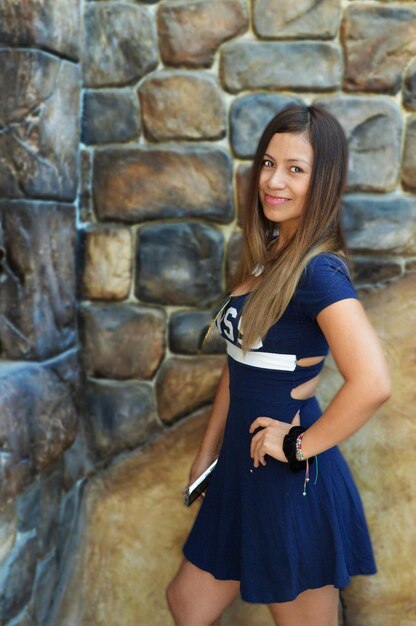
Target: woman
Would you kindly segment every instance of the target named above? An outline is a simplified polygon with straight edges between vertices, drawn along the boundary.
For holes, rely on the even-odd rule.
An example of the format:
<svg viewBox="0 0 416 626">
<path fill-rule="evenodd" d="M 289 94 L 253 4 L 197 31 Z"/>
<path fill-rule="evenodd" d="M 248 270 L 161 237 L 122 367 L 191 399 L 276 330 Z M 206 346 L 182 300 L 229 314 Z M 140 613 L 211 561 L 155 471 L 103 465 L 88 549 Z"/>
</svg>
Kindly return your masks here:
<svg viewBox="0 0 416 626">
<path fill-rule="evenodd" d="M 253 167 L 250 209 L 245 220 L 241 269 L 214 324 L 226 341 L 228 361 L 223 370 L 207 427 L 190 475 L 190 483 L 219 456 L 196 520 L 183 548 L 184 560 L 167 590 L 168 603 L 177 626 L 209 626 L 219 624 L 220 615 L 240 591 L 243 601 L 268 604 L 275 623 L 281 626 L 335 626 L 337 622 L 339 589 L 349 584 L 351 575 L 376 573 L 376 566 L 361 500 L 347 464 L 337 445 L 358 430 L 390 395 L 390 380 L 382 349 L 351 282 L 346 261 L 346 247 L 341 228 L 341 202 L 347 176 L 348 148 L 344 132 L 334 116 L 316 106 L 289 105 L 270 121 L 260 140 Z M 325 357 L 330 349 L 344 382 L 323 414 L 314 394 Z"/>
</svg>

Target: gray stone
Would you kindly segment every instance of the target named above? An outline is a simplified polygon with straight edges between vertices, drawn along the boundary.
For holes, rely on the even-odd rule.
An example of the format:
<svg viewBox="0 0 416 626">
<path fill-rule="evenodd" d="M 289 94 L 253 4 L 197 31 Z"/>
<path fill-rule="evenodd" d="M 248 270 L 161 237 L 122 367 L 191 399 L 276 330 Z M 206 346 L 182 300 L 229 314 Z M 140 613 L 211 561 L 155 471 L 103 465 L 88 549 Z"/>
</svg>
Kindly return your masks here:
<svg viewBox="0 0 416 626">
<path fill-rule="evenodd" d="M 73 537 L 79 514 L 80 495 L 82 492 L 82 485 L 79 483 L 74 485 L 71 490 L 64 494 L 61 501 L 59 524 L 57 543 L 57 561 L 62 566 L 73 556 L 68 553 Z"/>
<path fill-rule="evenodd" d="M 289 38 L 304 39 L 330 39 L 335 37 L 338 31 L 341 14 L 341 0 L 301 0 L 297 3 L 290 0 L 254 0 L 254 9 L 253 14 L 254 28 L 258 36 L 264 38 L 284 39 Z"/>
<path fill-rule="evenodd" d="M 190 413 L 196 409 L 212 401 L 219 381 L 226 356 L 203 356 L 201 357 L 174 357 L 165 361 L 159 371 L 156 383 L 156 389 L 159 415 L 164 422 L 170 423 Z"/>
<path fill-rule="evenodd" d="M 250 207 L 250 184 L 251 186 L 253 172 L 252 167 L 252 162 L 248 163 L 239 163 L 237 167 L 236 176 L 236 184 L 237 205 L 238 209 L 237 220 L 238 226 L 244 226 L 245 219 Z"/>
<path fill-rule="evenodd" d="M 360 288 L 372 286 L 376 284 L 386 283 L 388 281 L 396 279 L 401 276 L 402 272 L 400 263 L 396 261 L 386 260 L 385 258 L 365 257 L 354 257 L 353 266 L 352 278 L 356 287 Z"/>
<path fill-rule="evenodd" d="M 37 555 L 36 554 L 36 539 L 35 530 L 31 532 L 19 535 L 14 548 L 0 569 L 0 624 L 5 624 L 19 613 L 30 600 L 35 575 Z"/>
<path fill-rule="evenodd" d="M 94 200 L 95 209 L 99 219 L 133 222 L 155 219 L 177 217 L 199 217 L 222 223 L 230 223 L 234 215 L 232 196 L 232 163 L 229 153 L 222 149 L 199 146 L 195 147 L 120 149 L 101 150 L 95 155 L 93 178 Z"/>
<path fill-rule="evenodd" d="M 162 2 L 158 8 L 157 19 L 160 52 L 164 63 L 168 65 L 194 67 L 208 67 L 212 65 L 215 53 L 221 44 L 229 39 L 245 32 L 248 26 L 247 6 L 245 0 L 211 0 L 205 3 L 198 0 L 178 0 L 174 2 Z"/>
<path fill-rule="evenodd" d="M 87 144 L 119 142 L 126 142 L 138 137 L 141 131 L 139 102 L 130 90 L 111 90 L 107 89 L 96 91 L 88 90 L 84 92 L 82 127 L 82 140 Z"/>
<path fill-rule="evenodd" d="M 0 284 L 0 356 L 15 359 L 43 359 L 70 348 L 76 340 L 75 247 L 76 232 L 75 211 L 73 205 L 60 205 L 52 203 L 32 203 L 27 201 L 9 202 L 0 202 L 0 246 L 3 250 L 2 277 Z"/>
<path fill-rule="evenodd" d="M 37 530 L 38 558 L 42 558 L 48 553 L 56 547 L 58 535 L 61 498 L 63 487 L 63 460 L 60 456 L 53 465 L 40 475 L 40 497 L 41 501 L 39 522 Z"/>
<path fill-rule="evenodd" d="M 406 128 L 406 134 L 403 154 L 402 177 L 403 188 L 412 191 L 416 191 L 416 115 L 415 115 L 408 118 Z"/>
<path fill-rule="evenodd" d="M 80 186 L 78 203 L 79 207 L 79 219 L 83 222 L 94 222 L 95 220 L 92 205 L 92 152 L 90 149 L 80 150 Z"/>
<path fill-rule="evenodd" d="M 0 451 L 2 455 L 0 467 L 0 497 L 5 498 L 17 495 L 34 479 L 35 473 L 46 470 L 73 441 L 77 427 L 77 416 L 70 392 L 65 384 L 58 380 L 56 376 L 44 368 L 33 363 L 4 363 L 0 363 L 0 440 L 2 444 Z"/>
<path fill-rule="evenodd" d="M 416 198 L 409 197 L 396 194 L 381 195 L 359 194 L 352 194 L 344 197 L 344 228 L 349 248 L 358 252 L 365 251 L 373 251 L 381 253 L 390 253 L 395 255 L 406 254 L 416 254 Z"/>
<path fill-rule="evenodd" d="M 346 68 L 344 80 L 344 88 L 351 91 L 363 91 L 380 92 L 394 94 L 400 90 L 402 82 L 402 73 L 409 61 L 413 59 L 416 54 L 416 7 L 400 5 L 386 6 L 361 3 L 346 8 L 342 22 L 341 35 L 345 50 Z"/>
<path fill-rule="evenodd" d="M 294 91 L 324 91 L 339 88 L 341 83 L 343 64 L 340 46 L 331 43 L 311 42 L 260 42 L 243 40 L 230 43 L 222 47 L 220 61 L 220 75 L 225 88 L 233 94 L 243 90 L 264 89 L 288 89 Z"/>
<path fill-rule="evenodd" d="M 7 626 L 38 626 L 33 615 L 33 610 L 32 603 L 31 603 L 22 610 L 11 622 L 8 622 Z"/>
<path fill-rule="evenodd" d="M 82 384 L 78 350 L 79 350 L 79 346 L 75 348 L 64 353 L 63 353 L 52 359 L 43 363 L 43 366 L 55 374 L 61 382 L 65 383 L 71 391 L 75 404 L 79 405 L 79 396 L 82 395 Z"/>
<path fill-rule="evenodd" d="M 97 305 L 83 306 L 81 310 L 81 325 L 83 341 L 83 359 L 86 374 L 93 377 L 116 379 L 151 379 L 164 356 L 165 348 L 165 316 L 160 309 L 139 307 L 129 304 Z"/>
<path fill-rule="evenodd" d="M 108 458 L 125 451 L 131 450 L 140 445 L 162 428 L 158 419 L 152 387 L 149 383 L 137 382 L 108 382 L 90 381 L 87 387 L 86 394 L 87 415 L 91 444 L 97 459 Z"/>
<path fill-rule="evenodd" d="M 0 505 L 0 564 L 5 560 L 10 553 L 15 543 L 18 531 L 18 514 L 15 500 L 10 499 L 9 501 L 3 502 Z"/>
<path fill-rule="evenodd" d="M 205 354 L 224 353 L 226 348 L 224 340 L 215 330 L 215 327 L 212 328 L 204 345 L 201 350 L 201 339 L 205 334 L 214 314 L 210 311 L 177 311 L 171 315 L 169 323 L 169 348 L 174 353 L 194 355 L 201 352 Z"/>
<path fill-rule="evenodd" d="M 406 69 L 404 76 L 402 93 L 403 103 L 406 108 L 412 111 L 416 111 L 416 59 L 410 63 Z"/>
<path fill-rule="evenodd" d="M 41 493 L 41 482 L 39 476 L 32 482 L 23 492 L 19 494 L 16 500 L 16 504 L 18 515 L 19 532 L 27 532 L 33 529 L 36 529 L 39 523 L 40 515 Z"/>
<path fill-rule="evenodd" d="M 230 286 L 235 279 L 237 270 L 241 259 L 243 242 L 243 235 L 242 231 L 234 231 L 231 236 L 229 240 L 227 245 L 226 268 L 226 281 L 228 291 Z"/>
<path fill-rule="evenodd" d="M 158 62 L 155 30 L 149 14 L 145 8 L 133 4 L 109 2 L 86 4 L 84 16 L 83 73 L 85 87 L 95 87 L 132 84 L 136 82 L 148 72 L 156 68 Z"/>
<path fill-rule="evenodd" d="M 21 198 L 25 197 L 70 200 L 76 197 L 77 183 L 79 128 L 79 101 L 80 79 L 78 66 L 40 51 L 0 49 L 0 83 L 3 87 L 0 91 L 0 109 L 2 113 L 0 140 L 0 195 L 4 198 Z"/>
<path fill-rule="evenodd" d="M 402 127 L 402 117 L 399 108 L 392 99 L 382 96 L 367 98 L 359 96 L 336 96 L 314 101 L 314 104 L 321 106 L 334 115 L 341 124 L 348 139 L 349 151 L 349 161 L 348 190 L 383 191 L 390 191 L 396 187 L 399 175 Z"/>
<path fill-rule="evenodd" d="M 186 72 L 166 72 L 160 71 L 148 78 L 140 85 L 139 92 L 143 115 L 144 128 L 147 136 L 150 140 L 161 141 L 174 139 L 179 140 L 220 139 L 226 135 L 225 105 L 217 82 L 209 75 Z"/>
<path fill-rule="evenodd" d="M 405 272 L 408 273 L 416 272 L 416 259 L 411 259 L 405 262 Z"/>
<path fill-rule="evenodd" d="M 93 300 L 121 300 L 127 298 L 130 290 L 132 267 L 132 258 L 133 254 L 131 233 L 129 229 L 111 226 L 93 226 L 84 232 L 84 264 L 82 280 L 82 292 L 84 297 Z"/>
<path fill-rule="evenodd" d="M 6 46 L 26 48 L 37 47 L 77 60 L 79 56 L 80 12 L 80 0 L 26 0 L 22 3 L 15 0 L 4 0 L 0 6 L 0 43 Z"/>
<path fill-rule="evenodd" d="M 67 490 L 72 489 L 74 483 L 86 477 L 90 476 L 93 470 L 93 462 L 89 455 L 89 450 L 86 441 L 83 424 L 81 423 L 74 441 L 72 445 L 64 453 L 64 466 L 63 487 Z M 85 411 L 83 410 L 82 416 Z"/>
<path fill-rule="evenodd" d="M 139 299 L 148 302 L 164 304 L 197 306 L 202 307 L 212 305 L 221 295 L 221 272 L 223 257 L 223 236 L 221 232 L 204 224 L 191 222 L 143 226 L 139 232 L 137 252 L 136 294 Z"/>
<path fill-rule="evenodd" d="M 276 115 L 284 108 L 290 104 L 304 104 L 300 98 L 289 96 L 272 94 L 261 93 L 257 94 L 251 94 L 237 98 L 233 102 L 230 109 L 230 123 L 231 143 L 233 150 L 237 157 L 244 158 L 250 158 L 254 156 L 261 136 L 265 128 L 272 118 Z"/>
<path fill-rule="evenodd" d="M 58 565 L 55 551 L 51 551 L 48 555 L 38 562 L 33 592 L 34 602 L 34 614 L 39 624 L 45 624 L 49 608 L 57 582 L 58 574 Z"/>
</svg>

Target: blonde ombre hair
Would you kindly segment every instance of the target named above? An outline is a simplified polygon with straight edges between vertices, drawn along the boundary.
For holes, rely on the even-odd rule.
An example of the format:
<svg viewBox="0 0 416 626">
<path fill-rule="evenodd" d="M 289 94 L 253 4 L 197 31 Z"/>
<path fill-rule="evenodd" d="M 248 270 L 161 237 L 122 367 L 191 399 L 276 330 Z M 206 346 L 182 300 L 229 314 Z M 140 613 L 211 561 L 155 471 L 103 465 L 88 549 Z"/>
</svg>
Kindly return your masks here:
<svg viewBox="0 0 416 626">
<path fill-rule="evenodd" d="M 303 271 L 309 261 L 319 253 L 330 252 L 349 261 L 341 223 L 342 196 L 345 189 L 348 166 L 348 144 L 342 127 L 330 113 L 319 107 L 293 104 L 286 107 L 269 122 L 262 135 L 254 159 L 249 194 L 249 207 L 243 223 L 243 247 L 240 263 L 229 291 L 251 279 L 254 268 L 259 265 L 264 267 L 262 277 L 245 300 L 243 308 L 242 349 L 246 352 L 260 338 L 264 338 L 270 327 L 280 319 L 293 295 Z M 259 180 L 263 158 L 272 137 L 275 133 L 289 133 L 304 134 L 312 146 L 313 158 L 311 177 L 303 211 L 296 232 L 279 252 L 274 251 L 279 238 L 275 231 L 278 224 L 265 217 L 258 193 Z"/>
</svg>

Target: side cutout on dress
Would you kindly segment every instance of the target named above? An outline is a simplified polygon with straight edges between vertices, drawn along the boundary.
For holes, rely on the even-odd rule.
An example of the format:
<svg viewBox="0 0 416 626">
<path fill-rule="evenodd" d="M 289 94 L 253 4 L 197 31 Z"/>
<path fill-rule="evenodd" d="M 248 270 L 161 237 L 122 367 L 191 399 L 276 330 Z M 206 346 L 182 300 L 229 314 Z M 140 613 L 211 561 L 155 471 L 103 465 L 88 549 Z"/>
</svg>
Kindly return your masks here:
<svg viewBox="0 0 416 626">
<path fill-rule="evenodd" d="M 296 360 L 296 364 L 302 367 L 305 367 L 314 365 L 324 360 L 325 356 L 315 356 L 313 357 L 306 357 Z"/>
<path fill-rule="evenodd" d="M 320 374 L 310 379 L 299 385 L 291 390 L 290 394 L 293 399 L 302 400 L 312 397 L 318 385 Z"/>
</svg>

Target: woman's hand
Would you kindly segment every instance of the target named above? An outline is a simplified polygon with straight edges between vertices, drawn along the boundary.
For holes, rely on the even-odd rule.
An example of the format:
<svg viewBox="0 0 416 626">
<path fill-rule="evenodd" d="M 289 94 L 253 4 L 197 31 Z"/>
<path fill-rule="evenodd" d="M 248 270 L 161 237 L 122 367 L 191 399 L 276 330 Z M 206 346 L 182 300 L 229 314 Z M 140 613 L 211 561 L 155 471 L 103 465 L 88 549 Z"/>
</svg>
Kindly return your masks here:
<svg viewBox="0 0 416 626">
<path fill-rule="evenodd" d="M 258 468 L 259 464 L 266 465 L 265 456 L 267 454 L 280 461 L 287 462 L 286 458 L 283 451 L 283 440 L 285 436 L 294 425 L 300 425 L 299 410 L 295 415 L 291 423 L 284 422 L 268 417 L 257 417 L 252 423 L 249 430 L 250 433 L 254 432 L 257 428 L 262 427 L 262 430 L 256 433 L 252 438 L 250 449 L 250 455 L 254 461 L 254 467 Z"/>
<path fill-rule="evenodd" d="M 185 493 L 187 487 L 193 483 L 213 462 L 217 457 L 218 459 L 218 454 L 214 454 L 205 452 L 200 450 L 197 455 L 190 469 L 188 485 L 184 488 L 183 493 Z M 206 493 L 203 493 L 196 499 L 201 503 Z"/>
</svg>

